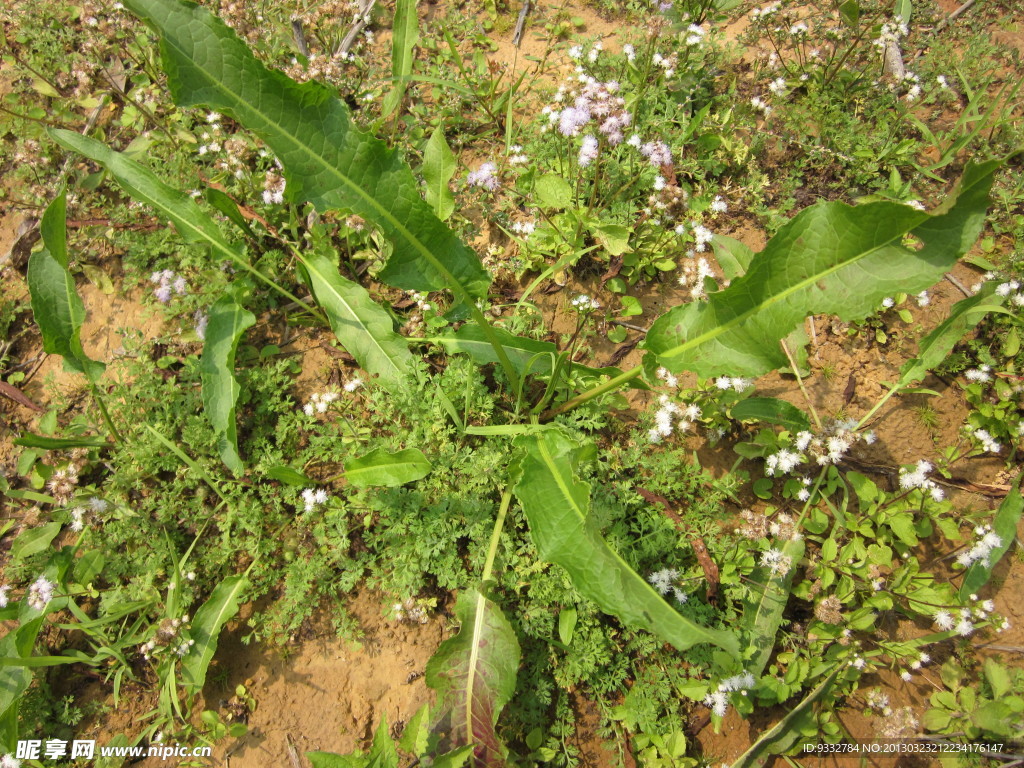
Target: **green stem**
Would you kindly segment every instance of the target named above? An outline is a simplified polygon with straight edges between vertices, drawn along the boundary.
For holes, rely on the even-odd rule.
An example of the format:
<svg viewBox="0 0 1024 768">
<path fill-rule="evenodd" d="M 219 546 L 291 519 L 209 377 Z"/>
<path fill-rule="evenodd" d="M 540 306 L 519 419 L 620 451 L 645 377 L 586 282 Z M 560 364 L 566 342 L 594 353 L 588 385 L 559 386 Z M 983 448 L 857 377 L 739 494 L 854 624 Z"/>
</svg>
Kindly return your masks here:
<svg viewBox="0 0 1024 768">
<path fill-rule="evenodd" d="M 641 376 L 643 372 L 643 366 L 639 365 L 603 383 L 592 388 L 569 400 L 545 414 L 546 419 L 568 411 L 607 392 L 611 391 Z"/>
<path fill-rule="evenodd" d="M 784 340 L 783 339 L 780 343 L 798 383 L 800 389 L 809 408 L 818 430 L 822 430 L 822 425 L 821 421 L 805 387 L 797 365 Z"/>
<path fill-rule="evenodd" d="M 92 396 L 99 408 L 104 422 L 115 443 L 123 443 L 123 438 L 114 424 L 106 406 L 103 398 L 100 394 L 96 384 L 90 376 L 90 388 Z"/>
<path fill-rule="evenodd" d="M 482 575 L 482 581 L 487 582 L 491 576 L 496 555 L 500 540 L 500 536 L 510 503 L 512 496 L 512 491 L 508 489 L 503 492 L 501 499 L 498 513 L 491 536 Z"/>
</svg>

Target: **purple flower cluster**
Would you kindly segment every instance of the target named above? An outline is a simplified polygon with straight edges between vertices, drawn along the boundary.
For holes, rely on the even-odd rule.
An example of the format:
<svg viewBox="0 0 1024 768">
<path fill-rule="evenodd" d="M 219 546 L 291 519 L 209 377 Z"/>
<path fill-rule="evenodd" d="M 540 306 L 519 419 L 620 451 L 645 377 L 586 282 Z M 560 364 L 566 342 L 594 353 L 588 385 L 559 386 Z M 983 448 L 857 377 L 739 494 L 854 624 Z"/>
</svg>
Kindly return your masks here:
<svg viewBox="0 0 1024 768">
<path fill-rule="evenodd" d="M 477 170 L 469 173 L 467 177 L 467 183 L 471 186 L 483 188 L 492 192 L 496 191 L 500 187 L 500 182 L 496 175 L 497 168 L 494 163 L 487 162 L 482 164 Z"/>
<path fill-rule="evenodd" d="M 652 165 L 659 168 L 664 165 L 668 165 L 672 163 L 672 155 L 671 150 L 665 142 L 659 140 L 657 141 L 647 142 L 640 147 L 640 151 L 643 156 L 647 158 Z"/>
<path fill-rule="evenodd" d="M 154 289 L 154 295 L 161 303 L 168 304 L 174 294 L 183 295 L 187 293 L 188 286 L 186 280 L 182 277 L 176 275 L 171 269 L 153 272 L 150 278 L 150 282 L 159 286 Z"/>
<path fill-rule="evenodd" d="M 572 105 L 558 111 L 548 107 L 545 111 L 550 115 L 551 123 L 557 123 L 558 131 L 563 135 L 569 137 L 577 137 L 592 120 L 598 124 L 598 130 L 607 140 L 610 145 L 615 146 L 624 140 L 623 130 L 631 124 L 632 116 L 625 108 L 625 100 L 617 95 L 620 85 L 615 81 L 601 82 L 591 76 L 581 75 L 580 80 L 581 85 L 575 94 Z M 555 99 L 560 100 L 565 99 L 566 94 L 563 89 Z"/>
<path fill-rule="evenodd" d="M 598 139 L 589 134 L 583 138 L 579 154 L 579 164 L 582 168 L 588 166 L 593 160 L 597 158 L 599 150 L 599 144 Z"/>
</svg>

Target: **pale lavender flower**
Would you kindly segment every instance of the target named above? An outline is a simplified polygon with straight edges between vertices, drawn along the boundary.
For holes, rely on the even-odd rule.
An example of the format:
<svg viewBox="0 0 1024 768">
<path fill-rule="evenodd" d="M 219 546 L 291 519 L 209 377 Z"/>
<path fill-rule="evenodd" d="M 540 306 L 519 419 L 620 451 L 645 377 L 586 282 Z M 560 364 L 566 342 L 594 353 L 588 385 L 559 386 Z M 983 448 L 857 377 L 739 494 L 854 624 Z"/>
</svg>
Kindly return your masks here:
<svg viewBox="0 0 1024 768">
<path fill-rule="evenodd" d="M 467 179 L 467 183 L 471 186 L 480 187 L 492 192 L 496 191 L 500 187 L 500 182 L 495 174 L 497 169 L 494 163 L 487 162 L 482 164 L 477 170 L 469 173 Z"/>
<path fill-rule="evenodd" d="M 583 138 L 578 160 L 581 167 L 585 167 L 598 157 L 599 147 L 598 140 L 593 136 L 588 134 Z"/>
</svg>

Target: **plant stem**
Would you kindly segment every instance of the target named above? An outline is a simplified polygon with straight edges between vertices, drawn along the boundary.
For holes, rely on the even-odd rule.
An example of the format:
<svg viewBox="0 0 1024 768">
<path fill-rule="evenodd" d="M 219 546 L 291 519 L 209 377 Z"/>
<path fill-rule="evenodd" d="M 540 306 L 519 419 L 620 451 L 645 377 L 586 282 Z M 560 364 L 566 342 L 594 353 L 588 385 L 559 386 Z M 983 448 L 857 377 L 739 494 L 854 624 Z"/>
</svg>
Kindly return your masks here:
<svg viewBox="0 0 1024 768">
<path fill-rule="evenodd" d="M 93 398 L 100 410 L 104 422 L 115 443 L 122 443 L 123 439 L 113 422 L 102 397 L 95 382 L 90 378 L 90 388 Z"/>
<path fill-rule="evenodd" d="M 819 431 L 823 428 L 820 419 L 805 387 L 797 365 L 784 340 L 783 339 L 780 343 L 798 383 L 800 389 L 810 410 L 812 416 Z"/>
<path fill-rule="evenodd" d="M 611 391 L 641 376 L 643 372 L 643 366 L 639 365 L 615 377 L 580 394 L 548 412 L 544 416 L 546 420 L 572 409 L 607 392 Z"/>
<path fill-rule="evenodd" d="M 510 503 L 512 496 L 512 491 L 508 489 L 503 491 L 495 524 L 491 536 L 481 579 L 486 582 L 491 576 L 496 555 L 500 540 L 500 536 Z"/>
</svg>

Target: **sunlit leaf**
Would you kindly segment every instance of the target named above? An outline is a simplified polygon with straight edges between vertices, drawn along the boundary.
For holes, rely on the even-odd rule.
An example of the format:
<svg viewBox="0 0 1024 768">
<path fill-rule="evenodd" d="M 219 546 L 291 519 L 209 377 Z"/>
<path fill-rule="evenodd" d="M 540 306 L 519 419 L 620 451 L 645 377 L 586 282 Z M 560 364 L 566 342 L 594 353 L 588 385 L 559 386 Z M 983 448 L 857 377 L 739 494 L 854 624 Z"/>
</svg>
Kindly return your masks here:
<svg viewBox="0 0 1024 768">
<path fill-rule="evenodd" d="M 190 634 L 194 644 L 181 660 L 182 683 L 191 694 L 199 693 L 204 686 L 207 672 L 216 650 L 220 633 L 225 623 L 235 616 L 239 608 L 239 599 L 249 583 L 243 575 L 234 575 L 226 578 L 220 582 L 203 605 L 195 614 L 192 620 Z"/>
<path fill-rule="evenodd" d="M 62 194 L 53 200 L 44 212 L 40 225 L 44 247 L 30 255 L 27 272 L 27 280 L 33 313 L 41 333 L 44 352 L 61 355 L 68 370 L 88 375 L 93 381 L 103 373 L 105 365 L 88 357 L 82 347 L 80 333 L 86 315 L 83 303 L 77 292 L 74 279 L 68 270 L 66 230 L 66 197 Z"/>
<path fill-rule="evenodd" d="M 698 643 L 711 643 L 736 656 L 740 655 L 738 641 L 732 633 L 704 627 L 681 615 L 640 575 L 609 547 L 589 517 L 590 484 L 577 480 L 576 471 L 583 450 L 561 431 L 550 430 L 517 438 L 515 444 L 523 452 L 519 462 L 519 478 L 514 490 L 529 521 L 530 531 L 541 558 L 565 568 L 578 592 L 627 625 L 647 629 L 682 651 Z"/>
<path fill-rule="evenodd" d="M 432 469 L 432 465 L 418 448 L 410 448 L 394 453 L 389 453 L 382 448 L 378 448 L 363 456 L 345 463 L 345 477 L 348 483 L 358 488 L 377 486 L 392 487 L 415 481 L 427 475 Z"/>
<path fill-rule="evenodd" d="M 412 172 L 398 153 L 353 126 L 348 109 L 332 90 L 314 80 L 300 85 L 279 72 L 267 69 L 229 27 L 206 9 L 177 0 L 126 0 L 125 5 L 159 33 L 164 67 L 173 96 L 180 106 L 205 106 L 227 115 L 257 135 L 283 164 L 289 201 L 308 200 L 321 210 L 346 209 L 372 222 L 394 245 L 394 252 L 378 275 L 379 279 L 406 290 L 433 291 L 451 287 L 462 300 L 485 294 L 490 281 L 477 256 L 439 220 L 421 196 Z"/>
<path fill-rule="evenodd" d="M 461 625 L 459 633 L 442 644 L 426 665 L 426 683 L 439 694 L 439 718 L 434 730 L 448 735 L 439 746 L 445 749 L 466 745 L 474 745 L 473 765 L 479 768 L 504 765 L 505 749 L 498 737 L 495 728 L 500 712 L 510 699 L 515 690 L 520 650 L 514 631 L 498 605 L 476 590 L 469 590 L 460 594 L 454 611 Z"/>
<path fill-rule="evenodd" d="M 784 574 L 779 574 L 764 566 L 757 567 L 750 576 L 743 603 L 743 611 L 740 624 L 747 632 L 754 654 L 746 665 L 746 670 L 756 677 L 760 675 L 767 664 L 775 645 L 776 636 L 783 619 L 783 613 L 787 605 L 793 578 L 804 552 L 805 544 L 803 540 L 787 540 L 780 549 L 782 556 L 789 559 L 790 567 Z"/>
<path fill-rule="evenodd" d="M 204 408 L 217 436 L 218 451 L 225 464 L 237 475 L 243 474 L 244 466 L 238 454 L 236 417 L 235 410 L 240 388 L 234 374 L 235 354 L 243 332 L 255 323 L 255 316 L 238 305 L 230 295 L 224 295 L 213 304 L 209 311 L 203 351 L 200 367 Z"/>
<path fill-rule="evenodd" d="M 805 210 L 784 226 L 752 260 L 745 274 L 703 302 L 686 303 L 670 310 L 654 323 L 642 344 L 649 352 L 644 363 L 651 377 L 660 365 L 675 373 L 686 369 L 706 377 L 722 375 L 756 376 L 788 364 L 779 342 L 811 315 L 836 315 L 847 321 L 861 320 L 874 312 L 882 299 L 900 292 L 915 293 L 932 286 L 974 242 L 983 225 L 993 173 L 1001 163 L 992 161 L 967 167 L 957 188 L 934 215 L 891 202 L 876 202 L 854 207 L 838 202 L 821 203 Z M 903 244 L 906 237 L 912 237 L 919 248 Z"/>
</svg>

